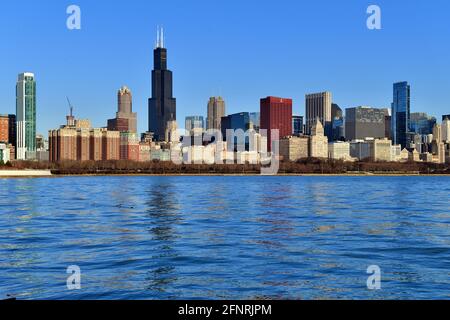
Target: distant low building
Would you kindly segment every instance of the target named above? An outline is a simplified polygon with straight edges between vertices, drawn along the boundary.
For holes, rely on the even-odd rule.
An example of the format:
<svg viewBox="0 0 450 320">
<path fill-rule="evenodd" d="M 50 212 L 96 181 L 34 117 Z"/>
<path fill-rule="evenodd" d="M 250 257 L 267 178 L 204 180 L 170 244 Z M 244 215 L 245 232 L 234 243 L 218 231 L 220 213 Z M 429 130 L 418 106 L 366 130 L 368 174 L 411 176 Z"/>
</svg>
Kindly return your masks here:
<svg viewBox="0 0 450 320">
<path fill-rule="evenodd" d="M 392 145 L 391 148 L 391 155 L 390 157 L 392 162 L 397 162 L 401 161 L 402 153 L 402 149 L 400 145 Z M 406 161 L 408 157 L 406 155 Z"/>
<path fill-rule="evenodd" d="M 420 155 L 420 153 L 416 150 L 415 149 L 410 152 L 409 153 L 409 161 L 416 162 L 422 162 Z"/>
<path fill-rule="evenodd" d="M 392 141 L 386 138 L 382 139 L 375 139 L 370 142 L 374 145 L 371 149 L 372 152 L 371 157 L 373 161 L 381 161 L 390 162 L 391 160 L 391 155 Z"/>
<path fill-rule="evenodd" d="M 280 154 L 284 161 L 289 161 L 294 162 L 304 158 L 308 158 L 309 154 L 309 137 L 305 136 L 298 137 L 294 136 L 292 137 L 286 137 L 280 140 Z"/>
<path fill-rule="evenodd" d="M 139 161 L 142 162 L 146 162 L 151 161 L 151 144 L 146 143 L 144 142 L 140 142 L 139 145 Z"/>
<path fill-rule="evenodd" d="M 350 155 L 356 158 L 361 161 L 367 160 L 372 161 L 382 161 L 389 162 L 394 161 L 393 154 L 395 158 L 400 157 L 400 149 L 397 145 L 393 151 L 392 145 L 392 141 L 386 138 L 380 139 L 367 138 L 363 140 L 355 140 L 350 142 Z"/>
<path fill-rule="evenodd" d="M 170 150 L 158 149 L 152 149 L 151 152 L 151 159 L 157 161 L 166 162 L 171 161 L 171 155 Z"/>
<path fill-rule="evenodd" d="M 0 163 L 6 163 L 10 161 L 10 150 L 7 144 L 3 143 L 0 143 Z"/>
<path fill-rule="evenodd" d="M 138 137 L 136 133 L 126 132 L 121 132 L 120 135 L 120 160 L 137 161 L 139 161 L 139 156 L 140 152 L 139 141 Z"/>
<path fill-rule="evenodd" d="M 36 160 L 39 162 L 48 162 L 49 160 L 49 151 L 45 150 L 40 150 L 36 151 Z"/>
<path fill-rule="evenodd" d="M 332 159 L 337 160 L 352 161 L 355 159 L 350 156 L 350 143 L 348 142 L 336 141 L 338 142 L 333 142 L 328 144 L 328 148 L 329 158 Z"/>
<path fill-rule="evenodd" d="M 359 161 L 370 160 L 371 154 L 371 145 L 368 141 L 362 140 L 355 140 L 350 142 L 350 156 L 359 160 Z"/>
</svg>

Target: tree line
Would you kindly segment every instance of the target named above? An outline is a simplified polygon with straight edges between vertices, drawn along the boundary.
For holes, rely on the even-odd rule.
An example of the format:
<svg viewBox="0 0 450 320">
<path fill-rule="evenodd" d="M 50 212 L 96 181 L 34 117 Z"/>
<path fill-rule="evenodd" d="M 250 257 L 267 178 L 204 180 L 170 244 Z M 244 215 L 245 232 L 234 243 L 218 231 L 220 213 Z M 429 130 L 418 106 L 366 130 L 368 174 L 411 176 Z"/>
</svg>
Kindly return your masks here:
<svg viewBox="0 0 450 320">
<path fill-rule="evenodd" d="M 16 161 L 5 164 L 0 164 L 0 169 L 11 169 L 22 170 L 26 169 L 47 170 L 51 170 L 53 174 L 69 175 L 94 174 L 260 174 L 261 170 L 261 165 L 245 164 L 183 164 L 179 165 L 169 162 L 152 161 L 148 162 L 120 161 L 86 161 L 82 162 L 74 161 L 65 161 L 57 163 L 45 162 L 23 161 Z M 279 169 L 278 174 L 341 174 L 364 173 L 405 174 L 403 173 L 416 174 L 450 174 L 450 165 L 415 162 L 398 163 L 400 162 L 372 162 L 368 161 L 352 162 L 347 162 L 339 160 L 327 160 L 310 158 L 301 160 L 294 162 L 281 162 Z"/>
</svg>

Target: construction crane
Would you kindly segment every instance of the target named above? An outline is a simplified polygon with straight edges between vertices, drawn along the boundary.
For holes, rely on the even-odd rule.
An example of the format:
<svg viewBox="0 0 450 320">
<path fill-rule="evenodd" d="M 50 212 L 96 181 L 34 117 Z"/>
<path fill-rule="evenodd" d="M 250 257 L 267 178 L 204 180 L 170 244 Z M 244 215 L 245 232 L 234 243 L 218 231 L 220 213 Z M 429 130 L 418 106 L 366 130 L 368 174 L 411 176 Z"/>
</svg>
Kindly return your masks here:
<svg viewBox="0 0 450 320">
<path fill-rule="evenodd" d="M 76 126 L 75 125 L 75 117 L 73 115 L 73 107 L 70 101 L 69 97 L 66 96 L 67 100 L 70 110 L 70 115 L 69 115 L 66 117 L 67 121 L 67 126 L 72 127 Z"/>
</svg>

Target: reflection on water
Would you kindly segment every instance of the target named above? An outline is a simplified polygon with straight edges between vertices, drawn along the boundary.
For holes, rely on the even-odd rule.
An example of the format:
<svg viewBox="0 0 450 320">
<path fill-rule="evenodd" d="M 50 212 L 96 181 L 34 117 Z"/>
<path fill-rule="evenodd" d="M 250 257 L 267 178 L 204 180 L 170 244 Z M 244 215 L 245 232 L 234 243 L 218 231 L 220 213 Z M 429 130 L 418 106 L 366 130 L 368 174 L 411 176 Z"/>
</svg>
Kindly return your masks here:
<svg viewBox="0 0 450 320">
<path fill-rule="evenodd" d="M 154 184 L 147 191 L 148 200 L 146 202 L 147 209 L 146 211 L 152 223 L 148 228 L 154 242 L 154 253 L 149 260 L 149 269 L 147 277 L 145 279 L 147 283 L 146 288 L 150 294 L 161 295 L 165 294 L 177 280 L 175 264 L 172 262 L 176 260 L 178 255 L 174 247 L 177 236 L 175 227 L 180 221 L 178 200 L 175 186 L 170 183 L 162 182 Z"/>
<path fill-rule="evenodd" d="M 206 299 L 259 299 L 398 298 L 450 298 L 450 280 L 448 268 L 450 261 L 450 179 L 446 177 L 66 177 L 68 178 L 0 180 L 0 299 L 10 293 L 22 299 Z M 76 264 L 82 269 L 82 290 L 73 292 L 66 289 L 66 267 Z M 383 274 L 382 291 L 368 291 L 366 287 L 368 265 L 379 265 Z"/>
</svg>

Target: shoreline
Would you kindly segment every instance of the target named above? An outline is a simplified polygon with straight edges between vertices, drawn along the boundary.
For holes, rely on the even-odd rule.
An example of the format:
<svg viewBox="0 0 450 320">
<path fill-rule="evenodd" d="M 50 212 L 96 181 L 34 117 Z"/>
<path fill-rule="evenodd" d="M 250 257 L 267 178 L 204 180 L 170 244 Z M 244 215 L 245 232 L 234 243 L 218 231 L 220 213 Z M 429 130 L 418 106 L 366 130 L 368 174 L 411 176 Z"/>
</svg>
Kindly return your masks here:
<svg viewBox="0 0 450 320">
<path fill-rule="evenodd" d="M 0 169 L 0 179 L 17 178 L 53 178 L 76 177 L 434 177 L 450 177 L 450 174 L 426 174 L 409 172 L 411 173 L 386 173 L 380 172 L 374 173 L 370 172 L 352 173 L 299 173 L 282 173 L 274 175 L 265 175 L 253 173 L 232 173 L 228 174 L 214 173 L 201 173 L 197 174 L 185 173 L 166 173 L 168 174 L 160 173 L 83 173 L 71 174 L 67 173 L 59 174 L 54 174 L 50 171 L 42 170 L 15 170 L 1 171 Z"/>
<path fill-rule="evenodd" d="M 36 170 L 28 169 L 30 170 L 24 169 L 26 170 L 0 170 L 0 178 L 33 178 L 46 177 L 50 177 L 54 176 L 51 171 L 52 170 Z"/>
</svg>

